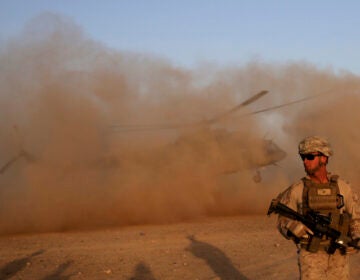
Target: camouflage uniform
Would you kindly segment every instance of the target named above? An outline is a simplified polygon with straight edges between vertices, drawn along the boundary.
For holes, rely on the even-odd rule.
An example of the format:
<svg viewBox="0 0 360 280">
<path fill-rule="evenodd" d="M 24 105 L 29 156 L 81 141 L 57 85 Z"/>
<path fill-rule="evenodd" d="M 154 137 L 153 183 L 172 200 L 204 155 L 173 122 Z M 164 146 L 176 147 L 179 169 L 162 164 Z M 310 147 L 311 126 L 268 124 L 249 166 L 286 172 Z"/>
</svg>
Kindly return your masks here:
<svg viewBox="0 0 360 280">
<path fill-rule="evenodd" d="M 309 238 L 304 238 L 296 241 L 298 249 L 298 262 L 300 273 L 300 279 L 349 279 L 349 255 L 340 253 L 337 249 L 334 254 L 328 254 L 326 250 L 327 240 L 322 241 L 322 244 L 317 252 L 310 252 L 305 249 Z M 348 212 L 351 216 L 350 229 L 351 238 L 355 239 L 360 238 L 360 209 L 358 196 L 352 190 L 350 184 L 341 179 L 337 179 L 337 183 L 339 192 L 344 198 L 344 207 L 340 208 L 340 213 Z M 303 191 L 304 189 L 304 179 L 292 185 L 279 195 L 280 202 L 286 205 L 290 208 L 304 215 Z M 319 137 L 305 138 L 299 145 L 299 152 L 304 154 L 309 153 L 320 152 L 328 157 L 333 154 L 328 142 Z M 279 216 L 278 223 L 278 228 L 281 234 L 288 239 L 292 238 L 286 226 L 290 219 Z M 307 175 L 306 179 L 311 179 Z M 331 174 L 327 177 L 330 178 Z"/>
</svg>

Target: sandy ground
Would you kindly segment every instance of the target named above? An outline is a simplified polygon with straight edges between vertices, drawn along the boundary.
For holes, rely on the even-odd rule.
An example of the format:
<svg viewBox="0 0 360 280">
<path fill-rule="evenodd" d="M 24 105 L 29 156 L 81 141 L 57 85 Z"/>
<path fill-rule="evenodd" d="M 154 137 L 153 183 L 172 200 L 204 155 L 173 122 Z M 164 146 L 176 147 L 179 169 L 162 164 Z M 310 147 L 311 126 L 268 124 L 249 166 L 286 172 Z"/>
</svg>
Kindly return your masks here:
<svg viewBox="0 0 360 280">
<path fill-rule="evenodd" d="M 4 236 L 0 238 L 1 253 L 0 258 L 0 273 L 1 279 L 40 279 L 44 280 L 59 279 L 204 279 L 298 279 L 298 273 L 296 259 L 296 249 L 292 243 L 282 238 L 275 228 L 275 217 L 257 216 L 241 216 L 237 217 L 211 218 L 197 221 L 167 225 L 149 225 L 76 232 L 50 233 Z M 359 279 L 355 276 L 360 274 L 360 253 L 351 257 L 352 266 L 351 271 L 352 279 Z"/>
</svg>

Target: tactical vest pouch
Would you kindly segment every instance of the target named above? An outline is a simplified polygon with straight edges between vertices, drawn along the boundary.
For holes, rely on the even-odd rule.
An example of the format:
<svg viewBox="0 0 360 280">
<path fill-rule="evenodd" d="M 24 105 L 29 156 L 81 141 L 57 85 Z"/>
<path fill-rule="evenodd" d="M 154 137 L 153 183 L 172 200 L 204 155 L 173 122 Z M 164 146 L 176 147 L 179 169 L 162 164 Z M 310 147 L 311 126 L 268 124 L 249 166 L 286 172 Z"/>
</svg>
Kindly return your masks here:
<svg viewBox="0 0 360 280">
<path fill-rule="evenodd" d="M 321 211 L 321 210 L 336 209 L 338 205 L 337 190 L 333 186 L 329 185 L 327 186 L 311 187 L 308 191 L 308 205 L 311 209 Z"/>
<path fill-rule="evenodd" d="M 339 227 L 339 231 L 340 231 L 342 235 L 348 236 L 350 232 L 350 227 L 351 215 L 349 213 L 345 212 L 344 213 L 340 215 Z"/>
<path fill-rule="evenodd" d="M 318 251 L 320 247 L 320 241 L 322 240 L 321 238 L 316 236 L 312 236 L 310 239 L 306 249 L 308 251 L 314 253 Z"/>
</svg>

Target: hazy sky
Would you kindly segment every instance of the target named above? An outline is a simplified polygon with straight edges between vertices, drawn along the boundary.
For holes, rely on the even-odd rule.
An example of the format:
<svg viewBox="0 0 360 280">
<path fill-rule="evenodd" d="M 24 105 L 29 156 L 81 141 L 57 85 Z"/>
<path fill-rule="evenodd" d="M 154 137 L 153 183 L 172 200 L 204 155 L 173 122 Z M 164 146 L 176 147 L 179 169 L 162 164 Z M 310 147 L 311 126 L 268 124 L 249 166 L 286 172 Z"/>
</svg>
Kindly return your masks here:
<svg viewBox="0 0 360 280">
<path fill-rule="evenodd" d="M 115 49 L 154 54 L 165 58 L 176 64 L 188 67 L 195 66 L 198 62 L 207 61 L 224 65 L 233 64 L 237 65 L 246 63 L 250 60 L 257 59 L 271 63 L 284 63 L 298 61 L 310 62 L 321 68 L 331 67 L 336 70 L 344 70 L 360 74 L 360 61 L 358 51 L 360 47 L 360 2 L 353 0 L 344 1 L 326 0 L 287 0 L 176 0 L 34 0 L 0 0 L 0 43 L 18 34 L 29 20 L 43 12 L 54 12 L 72 19 L 93 39 Z"/>
</svg>

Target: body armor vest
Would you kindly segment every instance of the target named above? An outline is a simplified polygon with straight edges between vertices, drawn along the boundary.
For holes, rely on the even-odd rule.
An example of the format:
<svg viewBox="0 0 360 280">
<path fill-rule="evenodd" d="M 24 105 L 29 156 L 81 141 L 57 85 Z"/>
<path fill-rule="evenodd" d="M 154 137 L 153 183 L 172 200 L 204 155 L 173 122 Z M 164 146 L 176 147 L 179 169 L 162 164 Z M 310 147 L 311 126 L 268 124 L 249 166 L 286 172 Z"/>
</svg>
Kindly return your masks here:
<svg viewBox="0 0 360 280">
<path fill-rule="evenodd" d="M 323 215 L 331 217 L 331 226 L 338 230 L 339 219 L 340 215 L 341 202 L 342 204 L 339 188 L 337 182 L 338 176 L 334 175 L 330 177 L 329 183 L 324 184 L 316 183 L 307 178 L 302 179 L 304 184 L 303 195 L 303 214 L 306 215 L 309 210 L 315 211 Z"/>
<path fill-rule="evenodd" d="M 303 208 L 302 206 L 303 215 L 305 215 L 311 210 L 317 212 L 322 215 L 329 217 L 331 221 L 330 226 L 334 229 L 341 232 L 342 234 L 347 235 L 349 234 L 350 215 L 346 213 L 342 209 L 344 205 L 343 197 L 340 193 L 338 182 L 338 176 L 333 174 L 330 178 L 329 182 L 324 184 L 316 183 L 307 178 L 302 179 L 304 187 L 302 201 L 303 199 Z M 326 237 L 325 235 L 321 244 L 325 245 L 326 250 Z M 311 248 L 311 251 L 316 251 L 320 248 Z M 318 247 L 321 245 L 319 243 L 314 247 Z M 310 243 L 309 245 L 312 247 Z"/>
</svg>

